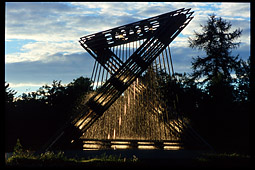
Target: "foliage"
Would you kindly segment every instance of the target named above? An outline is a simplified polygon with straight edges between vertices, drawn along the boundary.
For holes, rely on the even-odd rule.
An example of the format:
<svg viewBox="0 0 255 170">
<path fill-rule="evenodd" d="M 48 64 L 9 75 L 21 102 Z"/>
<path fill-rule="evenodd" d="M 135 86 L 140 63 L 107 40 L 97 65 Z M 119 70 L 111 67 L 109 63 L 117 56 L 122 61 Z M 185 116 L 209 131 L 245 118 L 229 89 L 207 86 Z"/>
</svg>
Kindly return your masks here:
<svg viewBox="0 0 255 170">
<path fill-rule="evenodd" d="M 244 61 L 236 56 L 231 56 L 231 50 L 237 48 L 240 43 L 236 41 L 241 35 L 242 32 L 239 28 L 230 33 L 231 23 L 213 14 L 209 17 L 207 22 L 205 25 L 201 25 L 202 29 L 202 33 L 194 32 L 195 38 L 189 38 L 189 44 L 191 48 L 195 48 L 206 52 L 206 56 L 193 58 L 192 65 L 193 73 L 191 74 L 188 82 L 192 82 L 200 89 L 194 94 L 197 94 L 201 100 L 197 100 L 200 106 L 196 109 L 191 111 L 192 113 L 192 120 L 199 132 L 205 137 L 208 142 L 220 149 L 229 149 L 246 148 L 248 151 L 248 125 L 249 123 L 248 118 L 249 110 L 247 107 L 249 100 L 248 96 L 249 90 L 249 71 L 250 67 L 249 62 Z M 235 134 L 242 134 L 242 138 L 235 139 Z M 232 76 L 234 70 L 236 77 Z"/>
<path fill-rule="evenodd" d="M 59 164 L 62 162 L 76 162 L 78 161 L 72 158 L 67 158 L 64 154 L 64 152 L 60 151 L 56 153 L 52 152 L 53 151 L 48 151 L 39 155 L 27 150 L 27 151 L 24 150 L 22 145 L 21 144 L 19 138 L 14 148 L 13 156 L 12 156 L 6 161 L 7 165 L 14 166 L 31 166 L 46 165 L 50 163 L 53 164 Z"/>
<path fill-rule="evenodd" d="M 22 145 L 21 144 L 19 139 L 17 139 L 17 142 L 14 148 L 13 156 L 12 156 L 7 160 L 7 164 L 12 165 L 16 165 L 24 161 L 31 160 L 37 159 L 36 158 L 33 154 L 28 151 L 26 151 L 24 150 Z"/>
<path fill-rule="evenodd" d="M 5 82 L 5 103 L 8 104 L 12 103 L 14 98 L 14 96 L 17 92 L 9 87 L 9 83 Z"/>
<path fill-rule="evenodd" d="M 84 158 L 79 161 L 82 162 L 95 162 L 93 161 L 102 162 L 138 162 L 139 160 L 137 156 L 134 155 L 133 154 L 131 158 L 122 157 L 121 154 L 119 156 L 117 155 L 112 154 L 108 155 L 104 152 L 104 153 L 100 155 L 96 155 L 96 156 L 92 158 L 84 159 Z"/>
<path fill-rule="evenodd" d="M 94 156 L 96 157 L 91 159 L 92 160 L 102 161 L 109 162 L 107 161 L 112 162 L 122 162 L 123 160 L 121 157 L 121 155 L 117 156 L 118 155 L 108 155 L 105 153 L 102 154 L 98 156 Z"/>
<path fill-rule="evenodd" d="M 61 151 L 57 153 L 51 152 L 48 151 L 39 155 L 22 153 L 23 154 L 15 155 L 14 155 L 7 160 L 7 165 L 14 166 L 47 166 L 56 165 L 61 166 L 61 164 L 70 162 L 71 163 L 76 163 L 77 161 L 76 159 L 72 158 L 67 158 L 64 154 L 64 152 L 61 152 Z"/>
<path fill-rule="evenodd" d="M 189 38 L 189 44 L 191 48 L 197 48 L 206 52 L 207 57 L 199 57 L 193 58 L 192 67 L 193 71 L 192 75 L 193 79 L 197 79 L 205 76 L 204 82 L 211 81 L 213 77 L 217 77 L 220 73 L 224 79 L 231 79 L 230 72 L 231 70 L 236 69 L 238 56 L 231 56 L 231 49 L 238 47 L 240 43 L 234 41 L 241 36 L 241 30 L 237 29 L 230 33 L 229 31 L 231 27 L 231 23 L 224 20 L 220 17 L 216 17 L 213 13 L 209 18 L 206 25 L 201 25 L 203 33 L 197 33 L 195 30 L 195 39 Z"/>
<path fill-rule="evenodd" d="M 52 85 L 45 85 L 41 87 L 36 91 L 25 94 L 19 97 L 11 103 L 10 107 L 6 108 L 6 127 L 8 136 L 7 141 L 8 145 L 6 146 L 8 151 L 11 151 L 16 141 L 19 137 L 23 142 L 25 148 L 31 150 L 38 149 L 49 140 L 50 137 L 53 136 L 56 131 L 73 115 L 77 112 L 77 108 L 81 107 L 83 98 L 86 98 L 86 96 L 92 89 L 92 83 L 89 78 L 79 77 L 72 82 L 66 85 L 62 85 L 61 81 L 53 80 Z"/>
<path fill-rule="evenodd" d="M 189 38 L 190 47 L 205 51 L 207 56 L 194 58 L 192 62 L 193 74 L 177 73 L 173 77 L 162 71 L 155 73 L 148 69 L 148 74 L 157 74 L 157 87 L 162 94 L 164 94 L 162 100 L 166 101 L 168 109 L 174 108 L 179 114 L 183 114 L 190 119 L 193 127 L 212 145 L 223 149 L 249 149 L 248 140 L 249 134 L 248 130 L 249 126 L 250 82 L 250 58 L 247 62 L 235 56 L 231 56 L 231 50 L 238 47 L 239 43 L 235 41 L 241 36 L 241 30 L 237 29 L 230 33 L 231 23 L 224 20 L 212 14 L 205 25 L 201 25 L 203 33 L 199 33 L 195 32 L 195 38 Z M 84 104 L 92 90 L 92 83 L 89 78 L 80 77 L 64 86 L 61 81 L 53 80 L 52 84 L 40 87 L 37 91 L 24 94 L 19 98 L 14 100 L 15 91 L 10 88 L 8 83 L 5 84 L 6 124 L 7 133 L 6 147 L 8 151 L 11 151 L 18 137 L 23 141 L 24 148 L 32 150 L 38 149 L 49 140 L 62 125 L 71 117 L 79 113 L 83 108 Z M 62 152 L 57 156 L 52 153 L 46 153 L 41 156 L 45 159 L 55 157 L 63 157 Z M 27 153 L 22 151 L 18 140 L 14 153 Z M 105 155 L 104 159 L 117 159 Z M 235 77 L 229 76 L 235 71 Z M 146 79 L 146 73 L 141 79 Z M 22 154 L 16 154 L 17 156 Z"/>
<path fill-rule="evenodd" d="M 246 61 L 240 59 L 238 63 L 238 67 L 236 69 L 236 79 L 235 77 L 234 82 L 236 85 L 235 90 L 236 88 L 235 93 L 236 101 L 240 101 L 242 102 L 249 101 L 250 87 L 250 75 L 251 77 L 250 71 L 251 73 L 250 69 L 251 57 L 248 57 L 250 58 Z"/>
<path fill-rule="evenodd" d="M 136 162 L 139 160 L 138 159 L 134 154 L 131 158 L 121 157 L 121 155 L 118 156 L 113 154 L 108 155 L 105 153 L 101 154 L 101 155 L 86 159 L 84 158 L 74 159 L 76 158 L 68 158 L 66 157 L 64 152 L 62 151 L 57 152 L 49 151 L 39 154 L 32 153 L 28 151 L 24 151 L 19 139 L 18 139 L 15 148 L 14 146 L 14 151 L 13 156 L 10 157 L 6 162 L 8 166 L 15 167 L 32 166 L 30 167 L 49 166 L 54 166 L 75 165 L 82 165 L 79 163 L 105 162 L 103 163 L 112 162 L 116 163 L 119 162 Z"/>
<path fill-rule="evenodd" d="M 197 160 L 201 162 L 212 163 L 217 163 L 215 164 L 222 162 L 226 163 L 227 162 L 232 162 L 232 164 L 233 164 L 244 161 L 245 160 L 249 160 L 250 158 L 250 156 L 248 155 L 241 154 L 233 152 L 234 153 L 228 153 L 224 152 L 226 153 L 206 153 L 200 154 L 202 155 L 198 157 Z M 247 164 L 246 166 L 248 166 Z"/>
<path fill-rule="evenodd" d="M 17 142 L 14 148 L 14 153 L 12 154 L 17 155 L 21 155 L 23 153 L 23 149 L 19 139 L 17 139 Z"/>
<path fill-rule="evenodd" d="M 193 58 L 192 65 L 193 72 L 191 75 L 191 79 L 194 81 L 203 78 L 202 82 L 198 83 L 208 93 L 212 100 L 212 102 L 222 103 L 238 101 L 246 101 L 248 100 L 247 96 L 249 91 L 249 64 L 241 59 L 238 59 L 239 55 L 235 56 L 231 56 L 231 50 L 237 48 L 241 42 L 235 41 L 241 36 L 242 30 L 238 29 L 234 30 L 233 32 L 229 32 L 231 28 L 232 24 L 228 21 L 224 20 L 220 17 L 216 17 L 214 13 L 208 19 L 206 25 L 200 25 L 202 28 L 202 33 L 194 32 L 195 38 L 189 38 L 189 46 L 206 52 L 206 56 L 204 57 L 197 56 L 196 58 Z M 230 75 L 235 71 L 236 78 Z"/>
</svg>

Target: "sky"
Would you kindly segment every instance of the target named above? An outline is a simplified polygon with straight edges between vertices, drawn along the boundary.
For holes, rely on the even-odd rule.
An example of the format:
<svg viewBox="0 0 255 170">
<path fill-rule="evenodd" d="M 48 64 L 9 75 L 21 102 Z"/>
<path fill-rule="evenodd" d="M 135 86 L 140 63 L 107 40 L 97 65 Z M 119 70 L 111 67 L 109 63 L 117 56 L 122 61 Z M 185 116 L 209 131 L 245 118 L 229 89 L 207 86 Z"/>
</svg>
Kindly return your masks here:
<svg viewBox="0 0 255 170">
<path fill-rule="evenodd" d="M 63 84 L 67 84 L 80 76 L 91 77 L 94 60 L 79 44 L 80 37 L 144 19 L 182 8 L 192 8 L 194 18 L 188 25 L 171 44 L 171 50 L 174 67 L 175 72 L 184 73 L 192 73 L 191 66 L 192 57 L 201 56 L 205 55 L 204 52 L 192 49 L 188 45 L 188 37 L 194 37 L 194 31 L 198 32 L 202 31 L 200 25 L 205 25 L 209 15 L 213 14 L 226 20 L 231 22 L 232 26 L 231 31 L 240 28 L 242 31 L 242 35 L 236 42 L 241 42 L 240 46 L 232 51 L 232 55 L 238 55 L 246 61 L 250 55 L 250 3 L 232 3 L 226 2 L 222 3 L 190 2 L 42 2 L 6 2 L 5 7 L 5 81 L 10 84 L 10 87 L 18 92 L 16 96 L 33 91 L 46 84 L 51 85 L 53 80 L 61 80 Z"/>
</svg>

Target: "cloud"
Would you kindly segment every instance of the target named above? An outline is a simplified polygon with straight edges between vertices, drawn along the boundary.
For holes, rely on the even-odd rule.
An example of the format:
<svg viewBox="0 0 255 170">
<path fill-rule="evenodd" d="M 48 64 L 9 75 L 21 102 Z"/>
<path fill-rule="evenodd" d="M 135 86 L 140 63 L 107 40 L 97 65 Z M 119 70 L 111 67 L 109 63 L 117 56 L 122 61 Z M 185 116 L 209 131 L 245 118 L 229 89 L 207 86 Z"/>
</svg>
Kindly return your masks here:
<svg viewBox="0 0 255 170">
<path fill-rule="evenodd" d="M 94 14 L 100 15 L 103 16 L 107 15 L 108 16 L 116 16 L 127 15 L 133 13 L 142 9 L 145 7 L 148 7 L 149 3 L 147 2 L 106 2 L 71 2 L 72 5 L 77 6 L 84 10 L 93 10 Z"/>
<path fill-rule="evenodd" d="M 242 17 L 246 18 L 250 18 L 250 3 L 233 3 L 227 2 L 225 3 L 215 4 L 215 7 L 219 8 L 218 15 L 228 17 L 238 17 L 238 18 Z"/>
<path fill-rule="evenodd" d="M 6 2 L 5 39 L 8 45 L 8 49 L 5 54 L 5 75 L 7 82 L 11 83 L 19 89 L 23 85 L 31 85 L 31 87 L 35 87 L 41 83 L 46 83 L 50 84 L 53 80 L 61 80 L 66 83 L 70 83 L 73 79 L 83 75 L 90 77 L 93 68 L 94 60 L 80 45 L 78 41 L 80 37 L 115 27 L 134 22 L 181 8 L 192 8 L 194 18 L 175 40 L 171 44 L 171 49 L 175 70 L 178 72 L 190 72 L 191 63 L 192 57 L 199 55 L 204 55 L 204 53 L 192 49 L 188 47 L 188 37 L 193 36 L 194 30 L 200 33 L 201 29 L 200 24 L 205 25 L 208 18 L 208 14 L 214 13 L 232 23 L 232 30 L 239 28 L 243 30 L 240 40 L 242 42 L 239 48 L 233 51 L 233 55 L 240 54 L 241 57 L 248 57 L 250 50 L 250 3 L 232 3 L 168 2 L 72 2 L 68 3 L 62 2 L 48 2 L 44 3 L 34 2 Z"/>
<path fill-rule="evenodd" d="M 228 20 L 226 21 L 230 21 L 232 25 L 232 27 L 230 31 L 234 31 L 235 29 L 239 29 L 239 27 L 242 31 L 241 37 L 240 37 L 238 41 L 242 41 L 240 42 L 250 45 L 250 40 L 251 42 L 250 35 L 250 22 L 246 21 L 248 20 L 240 19 L 234 19 L 236 18 Z"/>
<path fill-rule="evenodd" d="M 83 14 L 80 10 L 65 3 L 53 3 L 25 2 L 21 3 L 7 2 L 6 5 L 6 31 L 5 35 L 6 39 L 30 39 L 38 41 L 50 41 L 59 42 L 69 40 L 77 40 L 81 34 L 81 31 L 76 29 L 72 23 L 73 16 L 80 16 L 79 12 Z"/>
<path fill-rule="evenodd" d="M 56 53 L 51 56 L 54 57 L 62 57 L 66 58 L 63 61 L 53 60 L 47 63 L 40 61 L 25 62 L 21 62 L 9 63 L 5 64 L 5 80 L 8 82 L 17 84 L 18 83 L 31 83 L 31 81 L 34 83 L 48 82 L 52 82 L 52 80 L 61 80 L 67 83 L 71 82 L 75 78 L 77 78 L 81 76 L 85 76 L 90 77 L 94 62 L 93 58 L 86 53 L 76 53 L 65 55 Z"/>
<path fill-rule="evenodd" d="M 245 3 L 238 4 L 234 3 L 208 3 L 173 2 L 158 3 L 142 2 L 126 2 L 122 3 L 116 2 L 82 2 L 60 3 L 39 3 L 37 2 L 15 3 L 9 2 L 6 7 L 6 39 L 30 39 L 38 41 L 48 41 L 59 42 L 71 40 L 75 41 L 82 36 L 125 24 L 143 19 L 181 8 L 185 7 L 190 8 L 195 11 L 193 20 L 182 33 L 184 35 L 191 35 L 194 29 L 199 28 L 199 24 L 207 20 L 207 15 L 219 9 L 224 16 L 237 16 L 240 12 L 236 11 L 238 6 L 244 11 L 249 11 L 249 4 Z M 229 8 L 225 9 L 227 5 Z"/>
<path fill-rule="evenodd" d="M 45 84 L 43 82 L 41 83 L 9 83 L 10 87 L 12 88 L 27 87 L 39 87 L 43 85 L 41 84 Z"/>
<path fill-rule="evenodd" d="M 54 42 L 36 41 L 38 42 L 33 42 L 23 45 L 19 52 L 12 53 L 8 54 L 5 55 L 5 62 L 7 63 L 22 62 L 29 61 L 27 62 L 38 61 L 42 61 L 46 63 L 51 61 L 56 60 L 60 61 L 66 59 L 64 58 L 58 58 L 54 57 L 54 54 L 59 53 L 66 55 L 68 55 L 74 53 L 83 53 L 86 51 L 79 45 L 78 41 L 74 42 L 72 41 L 58 42 Z"/>
<path fill-rule="evenodd" d="M 179 46 L 170 46 L 171 48 L 171 54 L 173 62 L 173 64 L 175 72 L 181 73 L 185 72 L 190 73 L 192 71 L 191 68 L 191 62 L 193 57 L 199 56 L 203 56 L 206 54 L 202 51 L 198 51 L 198 50 L 183 46 L 181 49 Z"/>
</svg>

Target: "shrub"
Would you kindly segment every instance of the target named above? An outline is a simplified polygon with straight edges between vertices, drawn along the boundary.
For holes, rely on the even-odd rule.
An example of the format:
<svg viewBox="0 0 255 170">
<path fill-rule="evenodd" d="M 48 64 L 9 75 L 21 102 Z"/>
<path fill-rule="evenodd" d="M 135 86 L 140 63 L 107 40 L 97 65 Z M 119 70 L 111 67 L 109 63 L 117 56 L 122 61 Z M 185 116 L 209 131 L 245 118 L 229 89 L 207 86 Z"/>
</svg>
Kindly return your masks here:
<svg viewBox="0 0 255 170">
<path fill-rule="evenodd" d="M 19 139 L 18 138 L 16 145 L 15 145 L 13 154 L 6 162 L 7 165 L 10 166 L 41 166 L 50 165 L 48 166 L 55 165 L 61 165 L 61 163 L 63 163 L 78 162 L 74 159 L 71 159 L 64 156 L 64 152 L 59 151 L 61 152 L 56 153 L 48 151 L 49 152 L 41 153 L 40 155 L 36 155 L 33 153 L 28 151 L 24 151 Z"/>
</svg>

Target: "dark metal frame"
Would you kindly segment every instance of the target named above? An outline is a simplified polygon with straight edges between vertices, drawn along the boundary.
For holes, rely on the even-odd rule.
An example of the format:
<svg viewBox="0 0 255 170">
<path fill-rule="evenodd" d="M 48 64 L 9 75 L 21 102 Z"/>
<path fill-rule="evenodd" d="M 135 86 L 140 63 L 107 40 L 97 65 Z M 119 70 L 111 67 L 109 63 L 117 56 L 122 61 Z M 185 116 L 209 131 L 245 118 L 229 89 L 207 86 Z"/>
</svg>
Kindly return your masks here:
<svg viewBox="0 0 255 170">
<path fill-rule="evenodd" d="M 70 121 L 62 128 L 59 131 L 46 146 L 46 150 L 58 147 L 62 147 L 68 145 L 76 145 L 81 135 L 109 108 L 130 85 L 144 72 L 161 53 L 165 50 L 174 39 L 189 23 L 193 19 L 191 9 L 182 8 L 174 11 L 136 22 L 97 33 L 81 37 L 79 41 L 81 45 L 96 61 L 92 73 L 92 77 L 96 75 L 99 67 L 100 70 L 102 66 L 111 76 L 96 92 L 88 101 L 85 105 L 82 113 Z M 116 46 L 120 46 L 123 44 L 127 44 L 138 40 L 143 40 L 142 44 L 130 56 L 125 58 L 121 58 L 110 49 Z M 173 73 L 173 68 L 171 68 Z M 98 78 L 99 81 L 100 74 Z M 169 65 L 168 68 L 170 70 Z"/>
</svg>

